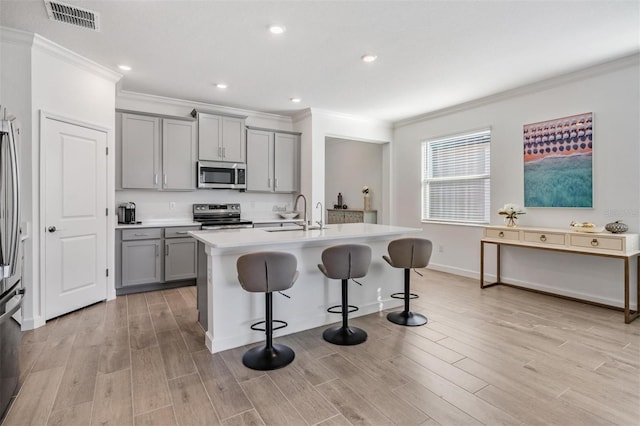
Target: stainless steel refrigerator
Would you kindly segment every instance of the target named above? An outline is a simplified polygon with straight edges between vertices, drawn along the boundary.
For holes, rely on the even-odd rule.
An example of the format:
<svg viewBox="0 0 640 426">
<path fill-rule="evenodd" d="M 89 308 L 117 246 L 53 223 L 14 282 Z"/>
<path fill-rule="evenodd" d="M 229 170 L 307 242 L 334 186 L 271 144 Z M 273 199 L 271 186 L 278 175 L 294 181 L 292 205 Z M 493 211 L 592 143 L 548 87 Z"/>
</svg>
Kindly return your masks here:
<svg viewBox="0 0 640 426">
<path fill-rule="evenodd" d="M 19 373 L 18 364 L 20 340 L 21 336 L 20 325 L 16 319 L 16 315 L 21 315 L 21 308 L 24 296 L 24 290 L 21 278 L 21 248 L 19 186 L 19 177 L 15 122 L 7 118 L 5 110 L 0 121 L 0 277 L 0 418 L 4 415 L 11 398 L 17 390 Z"/>
</svg>

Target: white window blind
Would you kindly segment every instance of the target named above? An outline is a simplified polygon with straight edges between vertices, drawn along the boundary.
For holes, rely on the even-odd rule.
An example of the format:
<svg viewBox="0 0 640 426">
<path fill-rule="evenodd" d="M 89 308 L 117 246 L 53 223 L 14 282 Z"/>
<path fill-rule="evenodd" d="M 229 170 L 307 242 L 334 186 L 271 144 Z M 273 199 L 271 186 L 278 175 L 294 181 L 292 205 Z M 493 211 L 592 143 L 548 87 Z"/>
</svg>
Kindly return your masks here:
<svg viewBox="0 0 640 426">
<path fill-rule="evenodd" d="M 490 130 L 473 133 L 438 139 L 423 141 L 422 146 L 422 220 L 445 221 L 477 223 L 489 223 L 490 189 Z"/>
</svg>

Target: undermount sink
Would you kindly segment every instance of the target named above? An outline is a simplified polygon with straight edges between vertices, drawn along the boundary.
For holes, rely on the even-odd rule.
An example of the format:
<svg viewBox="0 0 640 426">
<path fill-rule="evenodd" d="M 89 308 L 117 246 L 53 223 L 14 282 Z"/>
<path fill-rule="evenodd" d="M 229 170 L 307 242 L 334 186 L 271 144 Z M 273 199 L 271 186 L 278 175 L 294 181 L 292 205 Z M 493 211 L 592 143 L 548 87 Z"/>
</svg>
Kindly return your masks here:
<svg viewBox="0 0 640 426">
<path fill-rule="evenodd" d="M 300 227 L 287 226 L 289 227 L 284 227 L 268 229 L 265 229 L 266 232 L 280 232 L 297 231 L 301 231 L 305 230 L 300 226 Z M 322 230 L 330 228 L 327 225 L 322 228 L 321 228 L 317 225 L 313 225 L 308 227 L 308 230 Z"/>
</svg>

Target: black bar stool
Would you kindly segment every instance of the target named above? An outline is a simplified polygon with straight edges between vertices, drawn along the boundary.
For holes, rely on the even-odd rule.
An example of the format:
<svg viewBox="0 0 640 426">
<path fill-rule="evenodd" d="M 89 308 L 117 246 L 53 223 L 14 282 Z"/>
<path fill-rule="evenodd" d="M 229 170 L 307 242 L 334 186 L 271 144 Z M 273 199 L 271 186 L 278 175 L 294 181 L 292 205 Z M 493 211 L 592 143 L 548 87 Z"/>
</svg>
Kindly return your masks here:
<svg viewBox="0 0 640 426">
<path fill-rule="evenodd" d="M 256 347 L 249 350 L 243 355 L 243 363 L 246 367 L 256 370 L 274 370 L 285 366 L 293 361 L 295 354 L 291 348 L 280 344 L 273 344 L 273 331 L 287 326 L 286 322 L 272 319 L 272 292 L 285 290 L 291 287 L 298 278 L 297 261 L 294 255 L 288 253 L 271 251 L 261 251 L 247 254 L 239 257 L 237 263 L 238 279 L 243 289 L 249 292 L 265 292 L 265 320 L 251 325 L 252 330 L 265 331 L 266 337 L 265 345 Z M 273 327 L 274 322 L 282 325 Z M 264 324 L 264 328 L 260 328 L 260 324 Z"/>
<path fill-rule="evenodd" d="M 432 243 L 430 240 L 418 238 L 404 238 L 391 241 L 388 246 L 389 257 L 383 255 L 383 259 L 393 267 L 398 268 L 404 268 L 404 293 L 392 293 L 391 297 L 400 299 L 404 299 L 404 310 L 390 313 L 387 315 L 387 319 L 394 323 L 405 326 L 418 326 L 426 324 L 428 321 L 426 317 L 418 313 L 414 313 L 410 311 L 410 300 L 418 298 L 418 295 L 410 292 L 410 269 L 415 268 L 422 268 L 428 265 L 432 252 Z"/>
<path fill-rule="evenodd" d="M 366 341 L 367 335 L 364 330 L 348 326 L 348 314 L 357 311 L 358 307 L 348 304 L 348 280 L 354 278 L 361 278 L 367 274 L 371 260 L 371 249 L 368 245 L 352 244 L 346 244 L 329 247 L 322 252 L 322 264 L 317 264 L 320 271 L 327 277 L 333 279 L 340 279 L 342 283 L 342 304 L 333 306 L 327 309 L 328 313 L 342 313 L 342 325 L 326 329 L 323 334 L 323 338 L 328 342 L 339 345 L 355 345 Z"/>
</svg>

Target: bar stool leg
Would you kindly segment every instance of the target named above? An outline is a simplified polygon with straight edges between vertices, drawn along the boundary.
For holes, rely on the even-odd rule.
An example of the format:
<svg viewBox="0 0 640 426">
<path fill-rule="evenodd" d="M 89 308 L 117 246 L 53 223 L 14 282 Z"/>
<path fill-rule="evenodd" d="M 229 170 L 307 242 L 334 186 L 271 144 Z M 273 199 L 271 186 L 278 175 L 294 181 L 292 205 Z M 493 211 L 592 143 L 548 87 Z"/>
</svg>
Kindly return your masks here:
<svg viewBox="0 0 640 426">
<path fill-rule="evenodd" d="M 408 326 L 420 326 L 425 324 L 429 321 L 425 316 L 418 313 L 414 313 L 410 311 L 410 300 L 411 296 L 410 289 L 410 269 L 406 268 L 404 270 L 404 310 L 390 313 L 386 316 L 389 321 L 399 325 Z"/>
<path fill-rule="evenodd" d="M 348 280 L 343 278 L 342 283 L 342 326 L 333 327 L 326 329 L 323 333 L 324 340 L 337 345 L 357 345 L 367 340 L 367 333 L 362 329 L 355 327 L 349 327 L 348 322 L 349 305 L 348 304 Z"/>
<path fill-rule="evenodd" d="M 251 349 L 244 354 L 242 360 L 244 365 L 249 368 L 263 371 L 274 370 L 285 366 L 292 362 L 295 357 L 294 351 L 290 348 L 284 345 L 277 344 L 273 344 L 273 325 L 272 302 L 272 292 L 265 293 L 265 324 L 266 344 Z"/>
</svg>

